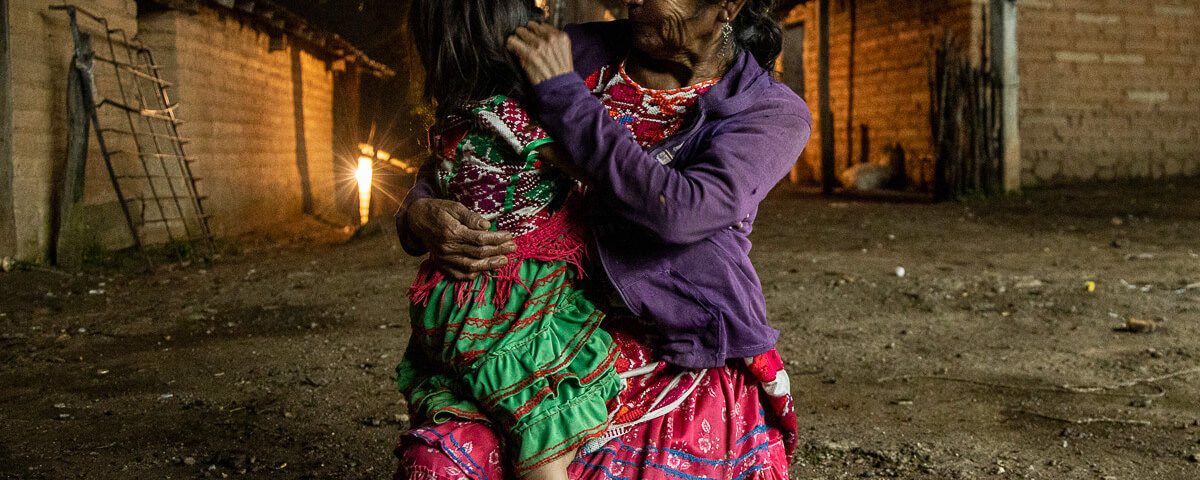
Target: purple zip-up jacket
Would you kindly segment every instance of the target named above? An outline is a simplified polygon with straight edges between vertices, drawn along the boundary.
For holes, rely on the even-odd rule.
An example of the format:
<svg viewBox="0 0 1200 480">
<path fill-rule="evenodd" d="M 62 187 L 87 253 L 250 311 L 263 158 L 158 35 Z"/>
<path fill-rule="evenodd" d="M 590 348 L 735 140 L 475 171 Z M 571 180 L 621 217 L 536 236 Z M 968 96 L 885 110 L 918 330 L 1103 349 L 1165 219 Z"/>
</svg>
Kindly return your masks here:
<svg viewBox="0 0 1200 480">
<path fill-rule="evenodd" d="M 779 332 L 769 326 L 760 280 L 749 258 L 750 234 L 759 204 L 798 159 L 811 133 L 811 113 L 802 99 L 760 67 L 749 53 L 740 54 L 730 71 L 697 101 L 693 116 L 677 134 L 644 151 L 624 126 L 617 125 L 582 80 L 604 66 L 618 64 L 631 48 L 629 23 L 620 21 L 568 26 L 577 74 L 560 75 L 534 87 L 534 112 L 554 139 L 588 175 L 592 183 L 592 227 L 596 237 L 596 251 L 607 276 L 628 307 L 645 323 L 656 351 L 668 362 L 691 368 L 723 367 L 727 359 L 753 357 L 773 349 Z M 430 175 L 421 175 L 405 201 L 434 196 L 434 183 Z"/>
</svg>

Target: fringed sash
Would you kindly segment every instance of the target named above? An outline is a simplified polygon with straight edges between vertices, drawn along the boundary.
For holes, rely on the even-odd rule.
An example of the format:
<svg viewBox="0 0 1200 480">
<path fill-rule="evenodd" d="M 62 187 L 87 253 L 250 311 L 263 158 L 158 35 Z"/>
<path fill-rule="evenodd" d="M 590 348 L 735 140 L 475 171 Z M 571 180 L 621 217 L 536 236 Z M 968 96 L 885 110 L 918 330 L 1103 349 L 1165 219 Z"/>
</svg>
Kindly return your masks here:
<svg viewBox="0 0 1200 480">
<path fill-rule="evenodd" d="M 579 209 L 577 201 L 569 201 L 563 208 L 538 222 L 535 228 L 513 239 L 519 249 L 508 256 L 509 262 L 498 269 L 484 273 L 477 281 L 458 281 L 444 291 L 443 295 L 453 290 L 456 304 L 462 306 L 471 303 L 480 304 L 485 302 L 490 282 L 496 282 L 492 302 L 499 307 L 507 304 L 512 289 L 519 285 L 529 291 L 530 286 L 518 274 L 522 262 L 531 260 L 538 261 L 563 261 L 575 268 L 579 274 L 583 275 L 583 263 L 587 256 L 587 240 L 586 231 L 575 212 Z M 407 293 L 414 305 L 428 306 L 432 293 L 441 281 L 449 279 L 437 267 L 433 259 L 426 259 L 420 266 L 416 279 Z"/>
</svg>

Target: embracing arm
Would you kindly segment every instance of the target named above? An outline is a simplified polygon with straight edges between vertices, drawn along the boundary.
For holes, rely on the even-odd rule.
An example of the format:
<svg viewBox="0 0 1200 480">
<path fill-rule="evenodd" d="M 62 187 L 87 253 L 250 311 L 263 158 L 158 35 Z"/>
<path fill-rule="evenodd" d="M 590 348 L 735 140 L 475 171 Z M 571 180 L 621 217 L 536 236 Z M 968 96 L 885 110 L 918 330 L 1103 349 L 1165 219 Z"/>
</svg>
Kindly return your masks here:
<svg viewBox="0 0 1200 480">
<path fill-rule="evenodd" d="M 572 66 L 570 36 L 545 25 L 532 23 L 509 38 L 508 45 L 520 61 L 533 87 L 543 125 L 587 176 L 617 214 L 657 235 L 663 242 L 687 244 L 703 239 L 722 229 L 736 227 L 753 213 L 758 204 L 799 158 L 812 130 L 802 103 L 791 94 L 778 92 L 733 116 L 716 120 L 725 123 L 700 151 L 679 168 L 663 165 L 648 155 L 623 127 L 614 122 L 601 102 L 592 95 Z"/>
<path fill-rule="evenodd" d="M 434 169 L 436 162 L 436 158 L 430 155 L 418 170 L 414 183 L 402 202 L 395 216 L 396 231 L 402 247 L 409 255 L 418 256 L 424 255 L 429 250 L 409 231 L 407 214 L 414 202 L 424 199 L 436 198 L 436 180 L 434 174 Z"/>
<path fill-rule="evenodd" d="M 405 251 L 411 255 L 418 256 L 428 252 L 439 270 L 454 280 L 473 279 L 481 273 L 498 268 L 508 262 L 507 255 L 515 251 L 517 247 L 508 232 L 498 231 L 489 231 L 491 225 L 477 213 L 456 201 L 437 198 L 437 187 L 434 169 L 437 159 L 431 156 L 419 170 L 414 185 L 408 193 L 395 217 L 397 234 Z"/>
<path fill-rule="evenodd" d="M 599 100 L 593 97 L 577 75 L 566 73 L 534 86 L 540 102 L 539 118 L 560 144 L 565 146 L 571 158 L 588 176 L 622 217 L 653 232 L 666 243 L 691 243 L 709 236 L 715 231 L 737 225 L 748 217 L 767 194 L 799 158 L 811 132 L 811 126 L 805 117 L 778 106 L 753 107 L 734 118 L 721 120 L 727 123 L 685 167 L 678 169 L 659 163 L 641 148 L 625 129 L 612 120 Z"/>
</svg>

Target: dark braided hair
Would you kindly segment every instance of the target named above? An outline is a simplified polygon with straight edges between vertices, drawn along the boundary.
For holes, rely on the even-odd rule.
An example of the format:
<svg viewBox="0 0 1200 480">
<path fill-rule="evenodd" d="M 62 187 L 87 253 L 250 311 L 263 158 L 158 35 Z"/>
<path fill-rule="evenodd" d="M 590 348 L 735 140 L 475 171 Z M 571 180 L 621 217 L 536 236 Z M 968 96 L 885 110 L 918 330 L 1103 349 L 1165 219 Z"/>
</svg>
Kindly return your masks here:
<svg viewBox="0 0 1200 480">
<path fill-rule="evenodd" d="M 772 11 L 776 4 L 776 0 L 749 0 L 732 23 L 734 43 L 737 51 L 747 51 L 751 53 L 761 67 L 768 71 L 772 71 L 782 51 L 782 29 L 779 23 L 772 15 Z M 707 0 L 711 4 L 718 4 L 726 0 Z"/>
<path fill-rule="evenodd" d="M 496 95 L 524 97 L 527 89 L 525 78 L 515 58 L 506 47 L 506 38 L 531 21 L 544 21 L 544 13 L 530 0 L 413 0 L 408 19 L 408 26 L 414 37 L 416 49 L 426 74 L 424 93 L 426 100 L 436 104 L 435 122 L 441 122 L 469 102 L 480 101 Z"/>
</svg>

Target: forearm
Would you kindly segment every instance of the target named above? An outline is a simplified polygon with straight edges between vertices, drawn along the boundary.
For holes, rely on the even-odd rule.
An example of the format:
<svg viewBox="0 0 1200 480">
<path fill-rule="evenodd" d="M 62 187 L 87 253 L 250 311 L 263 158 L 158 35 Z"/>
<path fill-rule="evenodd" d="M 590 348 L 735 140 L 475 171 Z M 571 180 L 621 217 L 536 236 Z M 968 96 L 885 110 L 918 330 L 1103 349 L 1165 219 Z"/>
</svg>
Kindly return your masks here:
<svg viewBox="0 0 1200 480">
<path fill-rule="evenodd" d="M 613 209 L 614 214 L 657 233 L 672 227 L 663 221 L 670 209 L 666 202 L 676 203 L 677 195 L 688 196 L 692 191 L 684 178 L 670 179 L 679 176 L 652 159 L 633 138 L 609 117 L 603 105 L 590 94 L 581 80 L 574 73 L 551 79 L 535 87 L 539 102 L 539 119 L 556 140 L 568 153 L 568 158 L 593 181 L 598 193 Z M 670 199 L 666 198 L 669 189 L 673 191 Z M 681 203 L 692 203 L 681 197 Z"/>
<path fill-rule="evenodd" d="M 592 96 L 577 75 L 563 75 L 535 86 L 540 103 L 539 118 L 557 141 L 568 150 L 569 156 L 594 182 L 598 191 L 617 215 L 652 232 L 667 243 L 689 243 L 708 236 L 715 231 L 736 225 L 753 212 L 758 203 L 799 157 L 808 136 L 808 123 L 796 115 L 759 114 L 757 119 L 712 139 L 708 150 L 697 153 L 681 168 L 661 164 L 647 153 L 622 126 L 613 121 L 600 101 Z"/>
<path fill-rule="evenodd" d="M 395 221 L 396 231 L 401 245 L 405 252 L 412 256 L 422 256 L 428 253 L 428 249 L 413 233 L 409 228 L 409 224 L 407 220 L 407 208 L 401 207 L 395 216 Z"/>
<path fill-rule="evenodd" d="M 414 202 L 425 199 L 436 198 L 437 188 L 434 172 L 436 157 L 430 156 L 418 171 L 413 185 L 406 195 L 394 217 L 396 232 L 402 247 L 410 256 L 422 256 L 428 253 L 428 249 L 412 231 L 409 227 L 408 213 Z"/>
</svg>

